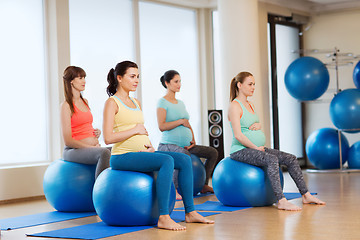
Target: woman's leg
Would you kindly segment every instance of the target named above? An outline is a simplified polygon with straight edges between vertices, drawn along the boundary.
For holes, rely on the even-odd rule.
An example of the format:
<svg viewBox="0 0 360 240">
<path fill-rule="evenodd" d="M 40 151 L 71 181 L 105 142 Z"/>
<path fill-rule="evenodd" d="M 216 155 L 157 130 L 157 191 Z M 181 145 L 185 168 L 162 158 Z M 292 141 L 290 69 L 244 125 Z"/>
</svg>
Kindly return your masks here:
<svg viewBox="0 0 360 240">
<path fill-rule="evenodd" d="M 265 148 L 265 151 L 269 153 L 277 156 L 279 160 L 279 163 L 282 164 L 286 165 L 289 173 L 292 178 L 297 186 L 301 194 L 303 199 L 303 203 L 313 203 L 323 205 L 326 203 L 313 196 L 309 193 L 300 167 L 298 162 L 296 156 L 295 156 L 291 154 L 274 149 L 271 149 Z"/>
<path fill-rule="evenodd" d="M 76 149 L 67 147 L 65 147 L 63 153 L 63 159 L 67 161 L 85 164 L 93 165 L 97 165 L 95 174 L 95 178 L 105 169 L 109 167 L 109 162 L 111 154 L 110 150 L 107 148 L 100 147 L 96 148 L 80 148 Z"/>
<path fill-rule="evenodd" d="M 192 165 L 190 157 L 185 154 L 181 153 L 173 152 L 159 152 L 172 156 L 174 160 L 175 168 L 179 170 L 179 187 L 182 193 L 185 210 L 185 218 L 186 222 L 191 223 L 200 223 L 211 224 L 215 222 L 202 216 L 195 211 L 193 200 L 193 178 Z"/>
<path fill-rule="evenodd" d="M 185 212 L 195 211 L 193 199 L 193 174 L 192 167 L 191 158 L 185 154 L 176 152 L 157 152 L 160 153 L 166 154 L 170 156 L 174 159 L 174 168 L 178 170 L 179 172 L 179 188 L 182 194 L 185 210 Z"/>
<path fill-rule="evenodd" d="M 185 149 L 174 144 L 162 144 L 160 143 L 158 147 L 159 152 L 160 151 L 167 152 L 174 152 L 183 153 L 189 156 L 190 156 L 190 152 Z M 175 186 L 176 192 L 176 199 L 178 200 L 182 200 L 182 196 L 179 194 L 177 190 L 179 186 L 178 185 L 178 177 L 179 173 L 178 169 L 174 169 L 173 177 L 173 181 Z"/>
<path fill-rule="evenodd" d="M 205 185 L 207 185 L 212 173 L 218 158 L 218 152 L 215 148 L 207 146 L 197 145 L 196 145 L 188 151 L 191 153 L 201 158 L 206 158 L 205 166 L 206 174 L 206 178 Z"/>
<path fill-rule="evenodd" d="M 265 148 L 265 152 L 269 153 L 278 157 L 279 161 L 279 163 L 287 166 L 288 171 L 290 175 L 293 179 L 297 186 L 302 196 L 303 195 L 309 191 L 304 180 L 302 172 L 296 157 L 294 155 L 274 149 Z"/>
</svg>

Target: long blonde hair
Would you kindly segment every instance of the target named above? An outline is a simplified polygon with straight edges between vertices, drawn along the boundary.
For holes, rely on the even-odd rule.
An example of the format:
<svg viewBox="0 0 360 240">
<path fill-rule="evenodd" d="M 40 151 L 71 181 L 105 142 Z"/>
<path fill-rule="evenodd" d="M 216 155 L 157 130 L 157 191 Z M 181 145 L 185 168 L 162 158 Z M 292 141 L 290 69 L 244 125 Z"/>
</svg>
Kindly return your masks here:
<svg viewBox="0 0 360 240">
<path fill-rule="evenodd" d="M 249 72 L 240 72 L 231 80 L 230 89 L 230 102 L 232 101 L 238 96 L 239 92 L 237 85 L 239 82 L 242 83 L 244 82 L 245 78 L 249 77 L 250 76 L 254 76 Z"/>
</svg>

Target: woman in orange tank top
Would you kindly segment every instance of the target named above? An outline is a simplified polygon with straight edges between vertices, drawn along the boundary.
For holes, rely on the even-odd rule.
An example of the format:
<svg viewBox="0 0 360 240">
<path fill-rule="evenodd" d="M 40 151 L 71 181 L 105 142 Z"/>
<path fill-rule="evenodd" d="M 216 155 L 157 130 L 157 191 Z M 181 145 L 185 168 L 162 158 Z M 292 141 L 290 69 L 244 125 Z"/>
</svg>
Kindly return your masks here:
<svg viewBox="0 0 360 240">
<path fill-rule="evenodd" d="M 83 98 L 81 92 L 85 90 L 86 80 L 85 82 L 86 73 L 82 68 L 74 66 L 70 66 L 65 69 L 63 77 L 65 101 L 61 104 L 61 119 L 62 133 L 65 145 L 63 156 L 64 160 L 74 162 L 93 165 L 97 164 L 95 176 L 96 177 L 105 169 L 109 167 L 109 161 L 111 154 L 109 149 L 100 147 L 98 139 L 100 137 L 101 131 L 92 127 L 93 118 L 87 100 Z"/>
</svg>

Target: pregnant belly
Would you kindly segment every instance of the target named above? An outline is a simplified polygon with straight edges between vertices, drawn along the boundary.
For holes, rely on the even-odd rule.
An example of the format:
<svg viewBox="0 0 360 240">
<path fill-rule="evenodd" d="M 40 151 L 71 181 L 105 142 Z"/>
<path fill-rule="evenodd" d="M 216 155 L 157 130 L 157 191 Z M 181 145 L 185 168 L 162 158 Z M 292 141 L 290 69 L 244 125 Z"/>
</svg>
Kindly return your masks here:
<svg viewBox="0 0 360 240">
<path fill-rule="evenodd" d="M 95 145 L 99 144 L 99 142 L 97 138 L 95 137 L 87 137 L 89 138 L 85 138 L 80 140 L 79 141 L 83 142 L 92 146 L 97 146 Z"/>
<path fill-rule="evenodd" d="M 182 126 L 179 126 L 169 131 L 169 140 L 170 138 L 172 142 L 173 140 L 172 144 L 175 144 L 181 147 L 189 146 L 192 139 L 192 133 L 190 129 L 186 127 Z"/>
<path fill-rule="evenodd" d="M 264 133 L 260 130 L 247 130 L 243 132 L 246 137 L 253 143 L 257 146 L 264 146 L 266 141 L 265 141 L 266 139 Z"/>
</svg>

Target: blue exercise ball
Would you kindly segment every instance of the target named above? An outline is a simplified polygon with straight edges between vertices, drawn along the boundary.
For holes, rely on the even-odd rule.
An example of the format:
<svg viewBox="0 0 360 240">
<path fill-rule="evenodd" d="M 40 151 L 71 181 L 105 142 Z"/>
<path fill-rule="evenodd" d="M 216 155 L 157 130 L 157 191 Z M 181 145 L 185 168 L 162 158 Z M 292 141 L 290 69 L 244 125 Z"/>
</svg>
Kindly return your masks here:
<svg viewBox="0 0 360 240">
<path fill-rule="evenodd" d="M 47 200 L 56 210 L 64 212 L 84 212 L 95 211 L 92 199 L 92 193 L 95 180 L 95 175 L 96 165 L 89 165 L 71 162 L 59 159 L 51 163 L 45 172 L 43 182 L 44 193 Z"/>
<path fill-rule="evenodd" d="M 194 186 L 193 190 L 194 190 L 193 194 L 194 196 L 198 194 L 202 189 L 205 183 L 206 177 L 206 171 L 204 165 L 201 160 L 200 158 L 193 154 L 191 154 L 192 165 L 193 173 L 193 186 Z"/>
<path fill-rule="evenodd" d="M 306 142 L 306 153 L 309 160 L 315 167 L 321 170 L 330 169 L 335 169 L 340 168 L 340 161 L 338 132 L 336 129 L 328 128 L 321 128 L 311 133 Z M 342 162 L 344 164 L 348 158 L 349 145 L 348 141 L 342 133 L 341 136 Z"/>
<path fill-rule="evenodd" d="M 349 168 L 354 169 L 360 169 L 360 141 L 359 141 L 355 143 L 350 147 L 348 155 L 348 164 Z"/>
<path fill-rule="evenodd" d="M 320 97 L 327 90 L 329 83 L 329 73 L 325 65 L 319 60 L 313 57 L 301 57 L 292 62 L 287 69 L 285 75 L 285 85 L 290 95 L 299 100 L 304 101 L 314 100 Z"/>
<path fill-rule="evenodd" d="M 276 202 L 276 200 L 271 183 L 267 175 L 262 168 L 248 164 L 236 161 L 228 157 L 218 163 L 213 174 L 212 183 L 215 194 L 219 201 L 225 205 L 232 206 L 250 207 L 265 206 L 271 205 Z M 282 188 L 283 186 L 283 174 L 279 168 L 279 172 Z"/>
<path fill-rule="evenodd" d="M 109 168 L 101 173 L 96 180 L 93 192 L 94 205 L 98 215 L 102 221 L 109 225 L 120 226 L 129 226 L 152 225 L 156 224 L 160 214 L 158 206 L 158 201 L 156 193 L 156 174 L 145 173 L 128 171 L 113 170 Z M 175 186 L 172 184 L 170 195 L 169 208 L 169 215 L 172 211 L 175 204 Z"/>
<path fill-rule="evenodd" d="M 355 85 L 357 89 L 360 89 L 360 60 L 356 65 L 353 72 L 353 80 Z"/>
<path fill-rule="evenodd" d="M 356 133 L 360 131 L 360 89 L 347 89 L 338 93 L 332 100 L 330 104 L 330 116 L 333 123 L 337 128 L 346 132 L 351 133 Z M 346 129 L 359 129 L 357 130 L 344 130 Z"/>
</svg>

